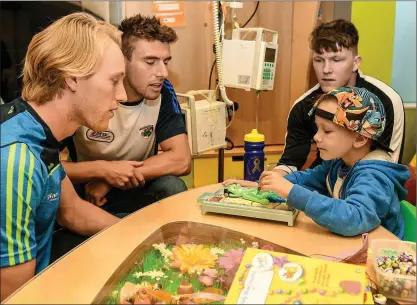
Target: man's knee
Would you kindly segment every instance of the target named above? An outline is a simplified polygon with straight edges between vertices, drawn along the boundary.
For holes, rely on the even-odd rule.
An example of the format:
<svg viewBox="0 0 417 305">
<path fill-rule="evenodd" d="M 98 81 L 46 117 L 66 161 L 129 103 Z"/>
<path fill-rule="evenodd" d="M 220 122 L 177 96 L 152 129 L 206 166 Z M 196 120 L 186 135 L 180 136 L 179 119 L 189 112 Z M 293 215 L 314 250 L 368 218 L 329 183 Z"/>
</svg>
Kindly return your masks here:
<svg viewBox="0 0 417 305">
<path fill-rule="evenodd" d="M 156 194 L 157 194 L 158 200 L 177 194 L 182 192 L 187 191 L 187 187 L 181 178 L 174 176 L 169 176 L 164 176 L 160 177 L 153 182 L 151 187 L 151 191 Z"/>
</svg>

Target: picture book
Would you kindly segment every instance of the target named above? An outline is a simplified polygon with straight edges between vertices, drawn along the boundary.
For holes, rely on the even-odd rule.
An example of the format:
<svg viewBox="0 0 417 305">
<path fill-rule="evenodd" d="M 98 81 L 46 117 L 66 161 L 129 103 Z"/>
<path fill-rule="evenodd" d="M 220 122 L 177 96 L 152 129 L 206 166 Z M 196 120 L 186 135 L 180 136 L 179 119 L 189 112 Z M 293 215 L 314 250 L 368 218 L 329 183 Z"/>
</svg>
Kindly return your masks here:
<svg viewBox="0 0 417 305">
<path fill-rule="evenodd" d="M 252 248 L 247 248 L 224 304 L 357 304 L 372 303 L 366 290 L 367 282 L 366 278 L 365 267 L 356 265 L 328 261 Z"/>
</svg>

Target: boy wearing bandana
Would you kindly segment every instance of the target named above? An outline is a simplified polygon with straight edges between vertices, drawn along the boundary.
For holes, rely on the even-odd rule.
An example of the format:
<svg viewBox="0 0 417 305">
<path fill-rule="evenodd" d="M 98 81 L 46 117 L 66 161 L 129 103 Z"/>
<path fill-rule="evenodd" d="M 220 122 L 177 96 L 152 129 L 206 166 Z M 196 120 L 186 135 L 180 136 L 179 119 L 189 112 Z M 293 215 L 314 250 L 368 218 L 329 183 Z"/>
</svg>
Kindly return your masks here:
<svg viewBox="0 0 417 305">
<path fill-rule="evenodd" d="M 300 210 L 320 225 L 337 234 L 345 236 L 353 236 L 368 232 L 381 225 L 401 239 L 404 234 L 404 224 L 400 210 L 400 201 L 406 198 L 407 192 L 404 186 L 409 177 L 408 167 L 394 162 L 389 154 L 390 149 L 378 141 L 385 128 L 385 112 L 379 97 L 363 88 L 342 87 L 328 92 L 318 98 L 309 114 L 314 116 L 318 130 L 314 137 L 324 162 L 313 169 L 291 173 L 283 177 L 276 172 L 266 170 L 261 176 L 259 186 L 261 190 L 270 190 L 287 199 L 288 205 Z"/>
</svg>

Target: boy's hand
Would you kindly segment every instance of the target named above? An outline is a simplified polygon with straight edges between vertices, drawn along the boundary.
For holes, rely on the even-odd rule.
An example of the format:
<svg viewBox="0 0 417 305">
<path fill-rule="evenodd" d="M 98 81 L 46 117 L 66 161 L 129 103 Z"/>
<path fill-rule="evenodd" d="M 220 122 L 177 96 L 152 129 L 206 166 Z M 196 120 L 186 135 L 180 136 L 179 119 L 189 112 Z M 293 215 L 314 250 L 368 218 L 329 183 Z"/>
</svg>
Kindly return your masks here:
<svg viewBox="0 0 417 305">
<path fill-rule="evenodd" d="M 275 167 L 272 171 L 277 173 L 281 175 L 282 176 L 284 176 L 288 174 L 286 171 L 282 170 L 277 167 Z"/>
<path fill-rule="evenodd" d="M 284 198 L 287 198 L 293 186 L 293 184 L 281 176 L 281 174 L 277 172 L 271 171 L 265 171 L 261 174 L 259 186 L 262 191 L 270 191 L 274 192 L 280 196 Z"/>
<path fill-rule="evenodd" d="M 242 186 L 243 187 L 258 187 L 258 183 L 250 181 L 235 179 L 227 179 L 222 183 L 224 187 L 225 186 L 226 186 L 234 184 L 238 184 Z"/>
</svg>

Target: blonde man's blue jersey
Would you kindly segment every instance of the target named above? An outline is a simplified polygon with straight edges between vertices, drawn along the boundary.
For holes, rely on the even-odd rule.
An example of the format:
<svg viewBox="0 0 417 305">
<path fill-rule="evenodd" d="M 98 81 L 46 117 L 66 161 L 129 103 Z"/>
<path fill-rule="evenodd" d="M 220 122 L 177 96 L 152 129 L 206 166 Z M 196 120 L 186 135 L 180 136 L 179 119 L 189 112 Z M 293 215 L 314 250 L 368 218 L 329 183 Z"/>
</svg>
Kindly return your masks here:
<svg viewBox="0 0 417 305">
<path fill-rule="evenodd" d="M 59 158 L 59 143 L 54 137 L 50 129 L 29 104 L 21 99 L 17 99 L 10 103 L 0 106 L 1 146 L 0 217 L 0 267 L 18 265 L 36 258 L 36 274 L 49 265 L 53 230 L 60 198 L 62 179 L 66 177 Z"/>
</svg>

